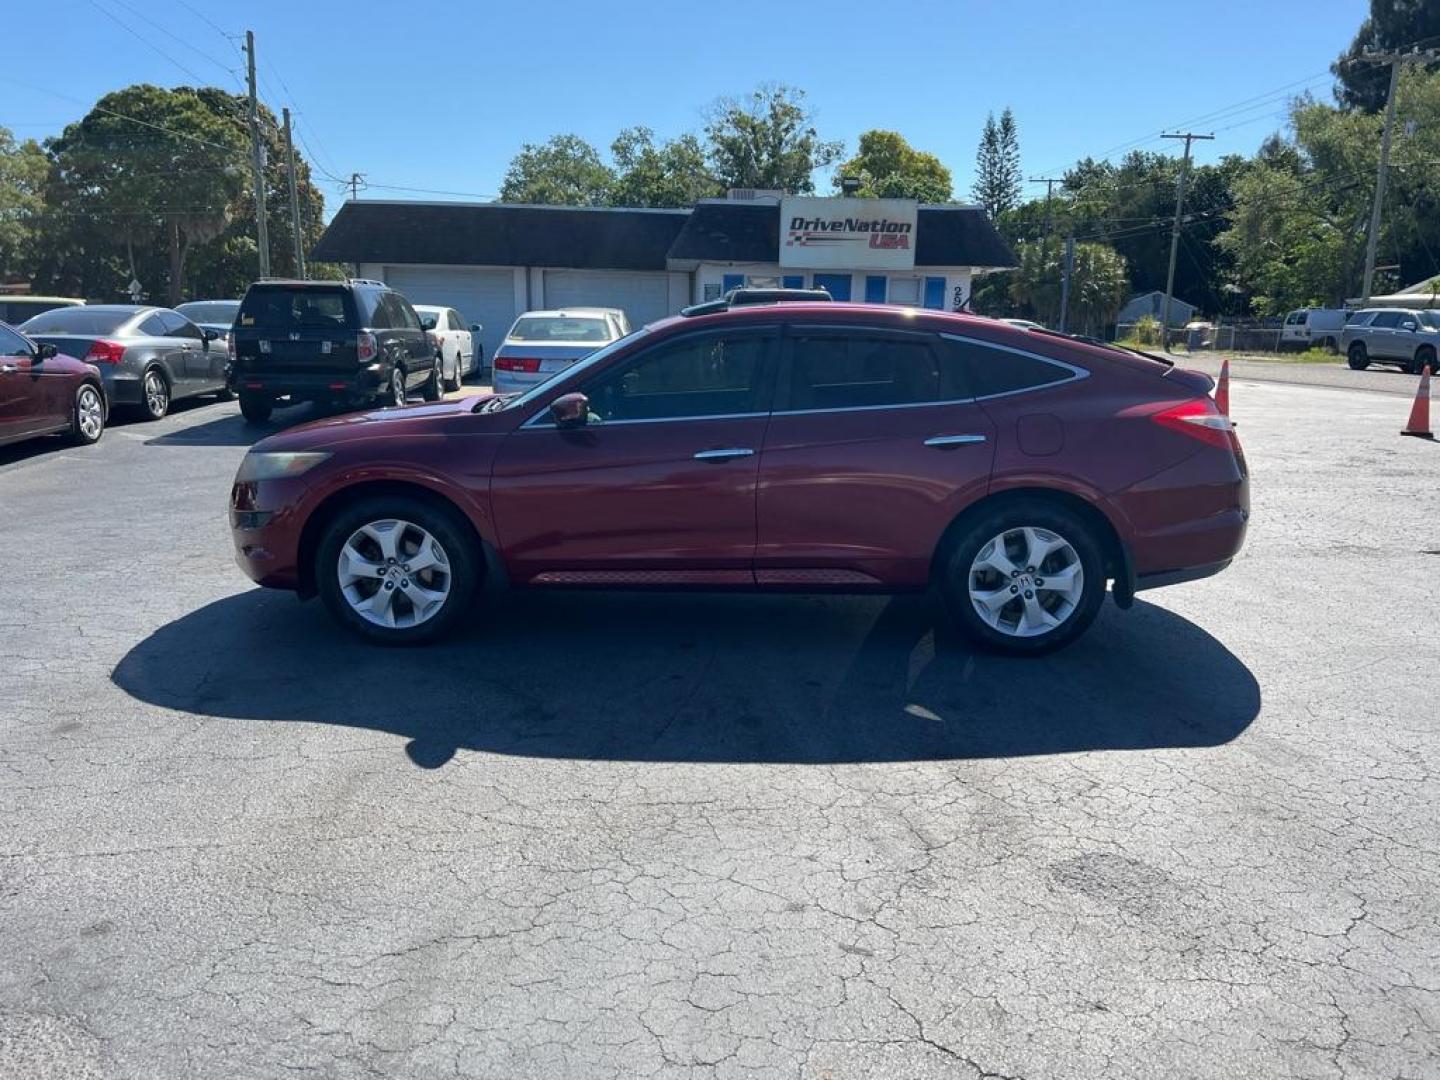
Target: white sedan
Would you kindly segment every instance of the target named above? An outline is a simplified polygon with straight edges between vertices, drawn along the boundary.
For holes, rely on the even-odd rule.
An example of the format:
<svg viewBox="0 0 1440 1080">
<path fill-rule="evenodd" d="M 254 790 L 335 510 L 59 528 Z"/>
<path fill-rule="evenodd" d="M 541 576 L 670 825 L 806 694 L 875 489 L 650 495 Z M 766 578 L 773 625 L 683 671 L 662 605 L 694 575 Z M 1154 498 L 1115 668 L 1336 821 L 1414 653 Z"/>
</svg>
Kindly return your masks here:
<svg viewBox="0 0 1440 1080">
<path fill-rule="evenodd" d="M 481 350 L 475 342 L 482 328 L 479 324 L 467 324 L 456 310 L 448 307 L 417 304 L 413 307 L 420 319 L 422 328 L 427 331 L 434 342 L 440 362 L 441 381 L 445 391 L 457 390 L 464 378 L 477 374 L 480 370 Z"/>
</svg>

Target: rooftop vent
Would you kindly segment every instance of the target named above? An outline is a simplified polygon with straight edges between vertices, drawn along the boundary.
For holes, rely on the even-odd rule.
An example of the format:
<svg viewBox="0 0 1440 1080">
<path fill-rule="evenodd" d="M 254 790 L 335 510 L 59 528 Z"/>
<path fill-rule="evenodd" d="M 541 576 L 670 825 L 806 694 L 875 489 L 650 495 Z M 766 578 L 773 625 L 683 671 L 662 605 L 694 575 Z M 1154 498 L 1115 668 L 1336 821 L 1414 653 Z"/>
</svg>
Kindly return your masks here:
<svg viewBox="0 0 1440 1080">
<path fill-rule="evenodd" d="M 780 200 L 785 194 L 782 190 L 776 189 L 741 188 L 730 188 L 727 193 L 727 198 L 732 201 L 759 201 Z"/>
</svg>

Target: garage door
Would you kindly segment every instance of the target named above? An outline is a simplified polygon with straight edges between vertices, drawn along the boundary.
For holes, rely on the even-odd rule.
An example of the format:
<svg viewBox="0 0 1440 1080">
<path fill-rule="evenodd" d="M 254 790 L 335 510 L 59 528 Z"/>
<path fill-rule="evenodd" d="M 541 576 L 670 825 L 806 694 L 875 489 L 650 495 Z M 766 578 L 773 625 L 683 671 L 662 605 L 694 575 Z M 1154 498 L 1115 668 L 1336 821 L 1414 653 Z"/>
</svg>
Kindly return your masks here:
<svg viewBox="0 0 1440 1080">
<path fill-rule="evenodd" d="M 483 329 L 480 336 L 487 364 L 516 317 L 514 275 L 511 269 L 431 268 L 387 266 L 384 270 L 384 281 L 407 297 L 412 303 L 454 307 L 470 323 L 480 323 Z"/>
<path fill-rule="evenodd" d="M 626 313 L 633 328 L 675 314 L 669 309 L 668 274 L 613 271 L 546 270 L 544 277 L 544 307 L 551 309 L 574 306 L 592 306 L 620 308 Z"/>
</svg>

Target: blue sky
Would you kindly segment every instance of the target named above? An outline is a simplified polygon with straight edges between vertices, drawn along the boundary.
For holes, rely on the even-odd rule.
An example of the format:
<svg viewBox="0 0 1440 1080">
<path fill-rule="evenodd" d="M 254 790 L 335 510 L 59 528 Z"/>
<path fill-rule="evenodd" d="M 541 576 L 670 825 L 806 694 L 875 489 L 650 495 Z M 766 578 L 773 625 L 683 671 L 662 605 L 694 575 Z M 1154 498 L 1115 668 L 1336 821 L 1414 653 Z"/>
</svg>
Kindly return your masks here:
<svg viewBox="0 0 1440 1080">
<path fill-rule="evenodd" d="M 1198 160 L 1251 150 L 1282 122 L 1285 96 L 1307 89 L 1329 99 L 1328 63 L 1346 46 L 1367 11 L 1363 0 L 1210 0 L 1205 4 L 1103 0 L 1018 4 L 970 1 L 911 5 L 839 2 L 800 4 L 569 3 L 331 0 L 254 0 L 244 5 L 206 0 L 49 0 L 14 4 L 5 17 L 8 41 L 30 44 L 0 78 L 0 122 L 21 138 L 55 135 L 105 92 L 131 83 L 194 84 L 193 74 L 239 90 L 244 61 L 230 35 L 256 31 L 263 98 L 276 110 L 287 103 L 299 117 L 302 152 L 335 175 L 367 174 L 370 198 L 446 198 L 404 187 L 493 197 L 509 160 L 524 142 L 573 131 L 604 150 L 620 127 L 644 123 L 663 137 L 701 128 L 706 104 L 769 80 L 805 89 L 824 137 L 843 139 L 852 150 L 859 132 L 874 127 L 894 128 L 952 168 L 957 196 L 968 197 L 976 143 L 987 112 L 1010 106 L 1017 116 L 1026 176 L 1053 175 L 1081 156 L 1167 147 L 1157 132 L 1188 122 L 1218 139 L 1197 145 Z M 338 185 L 318 173 L 331 212 L 339 202 Z"/>
</svg>

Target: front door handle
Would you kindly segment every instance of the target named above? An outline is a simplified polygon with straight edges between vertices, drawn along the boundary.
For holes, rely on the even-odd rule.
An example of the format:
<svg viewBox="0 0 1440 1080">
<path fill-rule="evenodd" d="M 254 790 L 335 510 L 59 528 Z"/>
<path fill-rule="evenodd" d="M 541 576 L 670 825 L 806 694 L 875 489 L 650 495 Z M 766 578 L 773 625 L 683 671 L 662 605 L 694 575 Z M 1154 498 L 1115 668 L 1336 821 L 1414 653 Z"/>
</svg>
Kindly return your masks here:
<svg viewBox="0 0 1440 1080">
<path fill-rule="evenodd" d="M 752 456 L 755 451 L 749 448 L 725 448 L 700 451 L 693 455 L 695 460 L 706 461 L 722 461 L 736 458 Z"/>
<path fill-rule="evenodd" d="M 966 434 L 962 435 L 942 435 L 929 438 L 924 441 L 925 446 L 935 448 L 943 448 L 980 443 L 986 442 L 986 436 L 981 434 Z"/>
<path fill-rule="evenodd" d="M 16 364 L 6 363 L 4 364 L 0 364 L 0 374 L 10 374 L 18 372 L 19 368 Z"/>
</svg>

